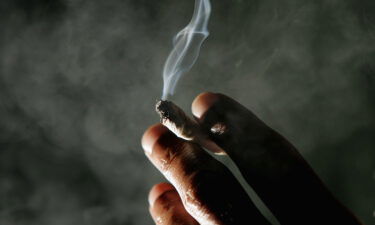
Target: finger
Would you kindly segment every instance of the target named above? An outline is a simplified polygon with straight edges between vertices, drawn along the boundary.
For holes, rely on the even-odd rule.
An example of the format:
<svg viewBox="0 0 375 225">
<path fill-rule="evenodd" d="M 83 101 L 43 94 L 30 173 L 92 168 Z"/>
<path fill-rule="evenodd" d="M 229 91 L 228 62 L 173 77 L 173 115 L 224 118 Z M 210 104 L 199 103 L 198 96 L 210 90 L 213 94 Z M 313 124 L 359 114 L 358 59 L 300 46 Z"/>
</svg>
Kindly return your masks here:
<svg viewBox="0 0 375 225">
<path fill-rule="evenodd" d="M 228 154 L 238 166 L 245 179 L 254 189 L 282 224 L 307 224 L 320 224 L 331 222 L 349 224 L 357 224 L 358 222 L 354 216 L 334 198 L 294 147 L 285 139 L 265 124 L 247 109 L 232 99 L 221 94 L 203 93 L 196 98 L 192 105 L 192 111 L 202 127 L 212 140 Z"/>
<path fill-rule="evenodd" d="M 166 183 L 162 183 L 154 186 L 151 190 L 149 195 L 150 211 L 152 217 L 156 224 L 165 225 L 198 225 L 198 222 L 186 211 L 178 194 L 174 187 L 170 184 Z"/>
<path fill-rule="evenodd" d="M 201 224 L 244 224 L 249 221 L 253 221 L 256 224 L 269 224 L 256 208 L 240 185 L 226 167 L 206 153 L 202 148 L 197 145 L 178 138 L 171 132 L 161 124 L 157 124 L 146 131 L 142 139 L 142 144 L 149 159 L 176 188 L 182 200 L 185 209 Z"/>
</svg>

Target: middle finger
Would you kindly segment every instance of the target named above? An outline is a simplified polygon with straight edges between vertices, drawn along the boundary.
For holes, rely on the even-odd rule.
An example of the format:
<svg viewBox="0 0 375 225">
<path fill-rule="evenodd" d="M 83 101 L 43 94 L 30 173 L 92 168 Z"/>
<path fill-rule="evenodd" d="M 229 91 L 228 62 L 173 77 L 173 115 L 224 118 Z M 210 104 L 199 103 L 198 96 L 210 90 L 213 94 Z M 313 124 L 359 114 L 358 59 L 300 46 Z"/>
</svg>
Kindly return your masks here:
<svg viewBox="0 0 375 225">
<path fill-rule="evenodd" d="M 199 146 L 193 143 L 180 139 L 161 124 L 157 124 L 148 129 L 145 133 L 142 139 L 142 144 L 146 154 L 150 160 L 160 171 L 176 188 L 187 211 L 201 224 L 242 224 L 250 222 L 257 224 L 269 224 L 252 202 L 237 180 L 224 165 L 212 157 Z"/>
</svg>

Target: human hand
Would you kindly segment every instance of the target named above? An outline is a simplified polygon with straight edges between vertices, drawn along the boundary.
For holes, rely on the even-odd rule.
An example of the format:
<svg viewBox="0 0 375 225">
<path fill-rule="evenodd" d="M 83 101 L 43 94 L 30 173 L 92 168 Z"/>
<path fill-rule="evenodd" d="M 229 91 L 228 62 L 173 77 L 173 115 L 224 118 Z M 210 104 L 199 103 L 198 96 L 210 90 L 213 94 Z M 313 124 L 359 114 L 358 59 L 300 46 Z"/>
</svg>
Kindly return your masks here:
<svg viewBox="0 0 375 225">
<path fill-rule="evenodd" d="M 215 143 L 235 162 L 245 179 L 282 224 L 360 224 L 356 217 L 333 197 L 307 163 L 293 146 L 284 138 L 261 121 L 250 111 L 229 97 L 220 94 L 204 93 L 196 98 L 192 105 L 192 110 L 203 131 Z M 202 147 L 194 143 L 183 140 L 179 138 L 161 124 L 156 124 L 147 130 L 142 139 L 142 145 L 148 158 L 155 165 L 171 184 L 167 183 L 156 184 L 149 193 L 150 213 L 157 224 L 169 225 L 176 224 L 217 224 L 230 225 L 255 224 L 260 225 L 269 223 L 254 205 L 240 184 L 226 167 L 207 153 Z"/>
</svg>

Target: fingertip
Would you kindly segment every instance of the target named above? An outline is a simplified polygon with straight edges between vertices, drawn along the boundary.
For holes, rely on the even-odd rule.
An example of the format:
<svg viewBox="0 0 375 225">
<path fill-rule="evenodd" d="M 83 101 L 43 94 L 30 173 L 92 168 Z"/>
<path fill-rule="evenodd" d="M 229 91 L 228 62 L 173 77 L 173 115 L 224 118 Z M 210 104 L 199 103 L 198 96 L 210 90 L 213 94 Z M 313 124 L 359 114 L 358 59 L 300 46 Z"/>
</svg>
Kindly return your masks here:
<svg viewBox="0 0 375 225">
<path fill-rule="evenodd" d="M 160 183 L 155 185 L 154 185 L 150 191 L 148 196 L 148 200 L 151 207 L 153 206 L 156 200 L 157 199 L 164 193 L 168 191 L 170 191 L 175 190 L 174 186 L 168 183 Z"/>
<path fill-rule="evenodd" d="M 147 154 L 151 154 L 152 153 L 152 149 L 154 145 L 160 136 L 164 133 L 168 131 L 168 129 L 164 126 L 162 124 L 158 123 L 148 128 L 143 135 L 141 143 L 144 150 Z"/>
<path fill-rule="evenodd" d="M 192 112 L 195 117 L 199 118 L 215 103 L 219 100 L 220 95 L 210 92 L 205 92 L 200 94 L 194 99 L 194 100 L 192 104 Z"/>
</svg>

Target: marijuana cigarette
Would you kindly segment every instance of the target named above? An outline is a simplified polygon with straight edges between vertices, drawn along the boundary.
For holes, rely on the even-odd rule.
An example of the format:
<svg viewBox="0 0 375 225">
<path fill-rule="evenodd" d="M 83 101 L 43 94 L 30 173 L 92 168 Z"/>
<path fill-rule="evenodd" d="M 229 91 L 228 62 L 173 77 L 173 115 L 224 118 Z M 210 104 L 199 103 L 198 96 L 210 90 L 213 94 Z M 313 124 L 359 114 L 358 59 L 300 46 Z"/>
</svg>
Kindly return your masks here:
<svg viewBox="0 0 375 225">
<path fill-rule="evenodd" d="M 156 105 L 156 112 L 160 115 L 161 123 L 165 126 L 177 136 L 185 140 L 194 142 L 211 151 L 217 154 L 225 154 L 223 150 L 208 138 L 208 135 L 204 133 L 199 124 L 194 120 L 189 117 L 182 109 L 172 102 L 167 100 L 159 100 Z"/>
</svg>

